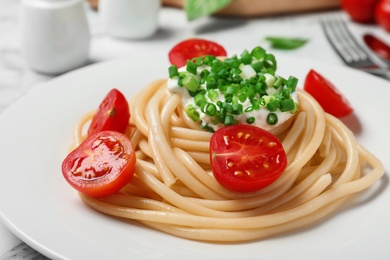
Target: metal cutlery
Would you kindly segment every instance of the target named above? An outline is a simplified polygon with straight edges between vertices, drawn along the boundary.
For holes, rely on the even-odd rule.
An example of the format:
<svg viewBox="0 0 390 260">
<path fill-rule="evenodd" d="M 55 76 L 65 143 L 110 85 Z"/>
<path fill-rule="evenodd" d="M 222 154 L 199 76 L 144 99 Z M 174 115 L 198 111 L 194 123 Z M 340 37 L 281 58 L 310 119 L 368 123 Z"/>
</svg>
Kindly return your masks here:
<svg viewBox="0 0 390 260">
<path fill-rule="evenodd" d="M 347 26 L 346 22 L 340 15 L 334 14 L 336 15 L 332 15 L 324 16 L 321 20 L 321 25 L 324 32 L 329 42 L 335 51 L 337 52 L 344 62 L 344 63 L 350 67 L 364 71 L 374 75 L 382 77 L 390 80 L 390 71 L 382 67 L 375 63 L 368 52 L 360 45 L 351 32 Z"/>
<path fill-rule="evenodd" d="M 363 39 L 366 45 L 381 59 L 390 66 L 390 46 L 375 35 L 373 34 L 366 33 L 363 37 Z"/>
</svg>

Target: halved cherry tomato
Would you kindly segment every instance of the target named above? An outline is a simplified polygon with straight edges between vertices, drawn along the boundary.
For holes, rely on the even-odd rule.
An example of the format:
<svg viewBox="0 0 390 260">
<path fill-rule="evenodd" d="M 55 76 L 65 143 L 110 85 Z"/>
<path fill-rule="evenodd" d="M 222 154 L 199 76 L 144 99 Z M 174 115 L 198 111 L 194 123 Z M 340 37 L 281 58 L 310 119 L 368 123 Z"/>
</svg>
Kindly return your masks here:
<svg viewBox="0 0 390 260">
<path fill-rule="evenodd" d="M 322 107 L 324 111 L 336 117 L 343 117 L 348 115 L 352 113 L 353 109 L 347 100 L 332 83 L 325 78 L 313 69 L 310 70 L 305 79 L 304 86 L 304 90 L 313 96 Z"/>
<path fill-rule="evenodd" d="M 112 89 L 106 96 L 100 104 L 98 109 L 92 121 L 88 130 L 88 136 L 98 132 L 106 130 L 111 130 L 120 132 L 124 133 L 128 125 L 129 120 L 130 116 L 129 106 L 127 101 L 123 94 L 117 89 Z"/>
<path fill-rule="evenodd" d="M 360 23 L 373 23 L 375 20 L 375 13 L 374 11 L 378 0 L 342 0 L 341 2 L 341 6 L 342 8 L 351 18 L 353 20 Z"/>
<path fill-rule="evenodd" d="M 207 55 L 222 56 L 226 56 L 227 54 L 226 50 L 222 46 L 215 42 L 203 39 L 194 38 L 192 39 L 184 40 L 173 47 L 170 51 L 168 55 L 170 63 L 178 67 L 182 67 L 186 65 L 187 61 L 192 59 L 196 57 L 199 57 Z"/>
<path fill-rule="evenodd" d="M 102 131 L 88 137 L 74 150 L 65 158 L 62 164 L 62 172 L 64 177 L 71 186 L 77 190 L 89 196 L 97 197 L 106 196 L 117 192 L 129 182 L 133 175 L 135 170 L 135 165 L 136 159 L 134 149 L 128 137 L 121 133 L 114 131 Z"/>
<path fill-rule="evenodd" d="M 283 172 L 287 165 L 287 158 L 283 146 L 276 136 L 265 130 L 254 126 L 241 124 L 224 127 L 218 130 L 212 135 L 210 142 L 210 159 L 214 176 L 221 185 L 231 190 L 241 192 L 249 192 L 258 190 L 269 185 L 277 179 Z"/>
<path fill-rule="evenodd" d="M 375 14 L 376 19 L 377 23 L 383 27 L 383 28 L 389 32 L 390 32 L 390 0 L 380 0 L 376 7 Z"/>
</svg>

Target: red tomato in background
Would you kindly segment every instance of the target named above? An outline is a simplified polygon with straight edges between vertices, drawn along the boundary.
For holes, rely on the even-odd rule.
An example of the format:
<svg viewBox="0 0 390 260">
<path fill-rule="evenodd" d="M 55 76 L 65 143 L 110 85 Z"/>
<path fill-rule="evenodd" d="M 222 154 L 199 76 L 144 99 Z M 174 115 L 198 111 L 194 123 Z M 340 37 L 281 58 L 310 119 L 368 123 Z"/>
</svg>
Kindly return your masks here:
<svg viewBox="0 0 390 260">
<path fill-rule="evenodd" d="M 376 21 L 376 22 L 386 30 L 390 32 L 390 1 L 388 0 L 380 0 L 376 7 L 375 13 Z"/>
<path fill-rule="evenodd" d="M 123 94 L 117 89 L 112 89 L 106 96 L 100 104 L 98 108 L 97 112 L 93 118 L 88 131 L 88 136 L 98 132 L 106 130 L 110 130 L 117 131 L 123 133 L 125 132 L 128 125 L 129 120 L 130 116 L 129 106 L 127 101 Z"/>
<path fill-rule="evenodd" d="M 133 147 L 128 137 L 121 133 L 113 131 L 102 131 L 90 136 L 65 158 L 62 164 L 62 172 L 64 177 L 71 186 L 77 190 L 89 196 L 97 197 L 106 196 L 117 192 L 129 182 L 133 175 L 135 170 L 135 165 L 136 159 Z"/>
<path fill-rule="evenodd" d="M 331 82 L 315 71 L 314 70 L 310 70 L 305 79 L 304 86 L 304 90 L 306 91 L 314 97 L 322 107 L 324 111 L 336 117 L 343 117 L 352 114 L 353 110 L 349 103 L 346 99 Z"/>
<path fill-rule="evenodd" d="M 224 127 L 216 131 L 212 136 L 210 142 L 210 157 L 213 173 L 217 181 L 223 186 L 231 190 L 241 192 L 249 192 L 258 190 L 269 185 L 277 179 L 283 172 L 287 165 L 287 158 L 283 146 L 276 136 L 265 130 L 254 126 L 241 124 Z"/>
<path fill-rule="evenodd" d="M 222 56 L 226 56 L 227 54 L 226 50 L 222 46 L 215 42 L 203 39 L 192 38 L 192 39 L 184 40 L 173 47 L 170 51 L 168 55 L 170 63 L 178 67 L 182 67 L 186 65 L 187 61 L 193 58 L 207 55 Z"/>
<path fill-rule="evenodd" d="M 352 20 L 353 20 L 360 23 L 371 23 L 375 22 L 375 8 L 378 1 L 379 0 L 342 0 L 341 2 L 341 6 L 343 10 L 347 13 L 348 13 Z"/>
</svg>

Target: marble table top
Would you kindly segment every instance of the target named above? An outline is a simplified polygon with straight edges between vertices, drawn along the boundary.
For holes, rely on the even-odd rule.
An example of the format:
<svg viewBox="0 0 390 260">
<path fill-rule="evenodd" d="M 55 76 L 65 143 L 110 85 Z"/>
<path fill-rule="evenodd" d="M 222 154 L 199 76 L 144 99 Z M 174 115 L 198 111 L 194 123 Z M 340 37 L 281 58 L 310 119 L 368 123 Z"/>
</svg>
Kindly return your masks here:
<svg viewBox="0 0 390 260">
<path fill-rule="evenodd" d="M 322 12 L 277 16 L 248 19 L 221 17 L 213 17 L 201 19 L 192 22 L 188 22 L 183 11 L 166 7 L 161 8 L 159 19 L 159 28 L 156 34 L 149 39 L 132 41 L 116 39 L 105 34 L 102 28 L 97 12 L 86 5 L 86 10 L 92 38 L 90 54 L 90 62 L 95 63 L 130 55 L 140 52 L 156 52 L 169 50 L 175 43 L 186 38 L 195 36 L 211 39 L 220 43 L 230 50 L 239 50 L 256 45 L 264 44 L 264 36 L 304 37 L 309 40 L 305 47 L 292 51 L 274 51 L 275 54 L 281 53 L 299 58 L 309 59 L 337 65 L 343 65 L 342 61 L 335 53 L 326 40 L 319 23 L 320 17 L 328 13 L 342 13 L 338 10 L 333 10 Z M 19 31 L 19 20 L 20 0 L 0 0 L 0 114 L 20 98 L 39 85 L 51 80 L 53 76 L 40 74 L 30 69 L 20 52 Z M 0 221 L 0 260 L 27 259 L 47 259 L 44 255 L 34 250 L 15 236 Z M 390 40 L 388 34 L 376 26 L 363 26 L 350 23 L 350 26 L 359 33 L 368 30 L 373 30 Z"/>
</svg>

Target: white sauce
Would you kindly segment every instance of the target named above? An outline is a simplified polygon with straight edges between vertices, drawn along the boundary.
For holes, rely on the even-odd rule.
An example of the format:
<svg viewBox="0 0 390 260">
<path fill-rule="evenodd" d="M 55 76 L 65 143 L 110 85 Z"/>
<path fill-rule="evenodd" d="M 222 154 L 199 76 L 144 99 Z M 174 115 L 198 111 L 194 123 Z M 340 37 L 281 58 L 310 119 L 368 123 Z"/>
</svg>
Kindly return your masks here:
<svg viewBox="0 0 390 260">
<path fill-rule="evenodd" d="M 242 124 L 247 124 L 247 119 L 251 117 L 255 117 L 255 122 L 251 124 L 269 131 L 279 126 L 291 118 L 294 114 L 287 112 L 281 112 L 279 109 L 273 113 L 277 114 L 278 120 L 277 124 L 273 125 L 269 125 L 267 122 L 267 117 L 270 112 L 266 107 L 262 107 L 258 110 L 254 110 L 250 112 L 244 112 L 240 115 L 235 115 L 235 118 Z M 210 122 L 210 117 L 205 114 L 201 112 L 200 108 L 196 106 L 194 102 L 194 98 L 189 94 L 187 88 L 178 86 L 178 78 L 172 78 L 174 79 L 169 78 L 167 84 L 168 90 L 173 93 L 179 93 L 182 97 L 182 102 L 183 108 L 191 104 L 198 112 L 200 116 L 200 120 L 205 123 L 206 123 L 215 130 L 221 129 L 225 125 L 221 124 L 215 125 Z M 277 91 L 272 86 L 275 80 L 274 76 L 270 74 L 265 74 L 266 79 L 266 83 L 268 87 L 267 91 L 268 95 L 274 95 Z M 207 101 L 214 103 L 225 100 L 223 93 L 220 93 L 217 88 L 216 91 L 220 94 L 216 100 L 212 101 L 205 95 Z M 248 99 L 243 103 L 239 102 L 243 105 L 243 110 L 251 105 L 249 99 Z M 298 92 L 294 91 L 291 96 L 292 99 L 297 103 L 298 103 L 297 93 Z M 210 67 L 206 66 L 198 67 L 198 75 L 204 69 L 210 70 Z M 179 68 L 179 72 L 183 72 L 186 71 L 186 67 Z M 205 89 L 205 84 L 200 86 Z"/>
</svg>

